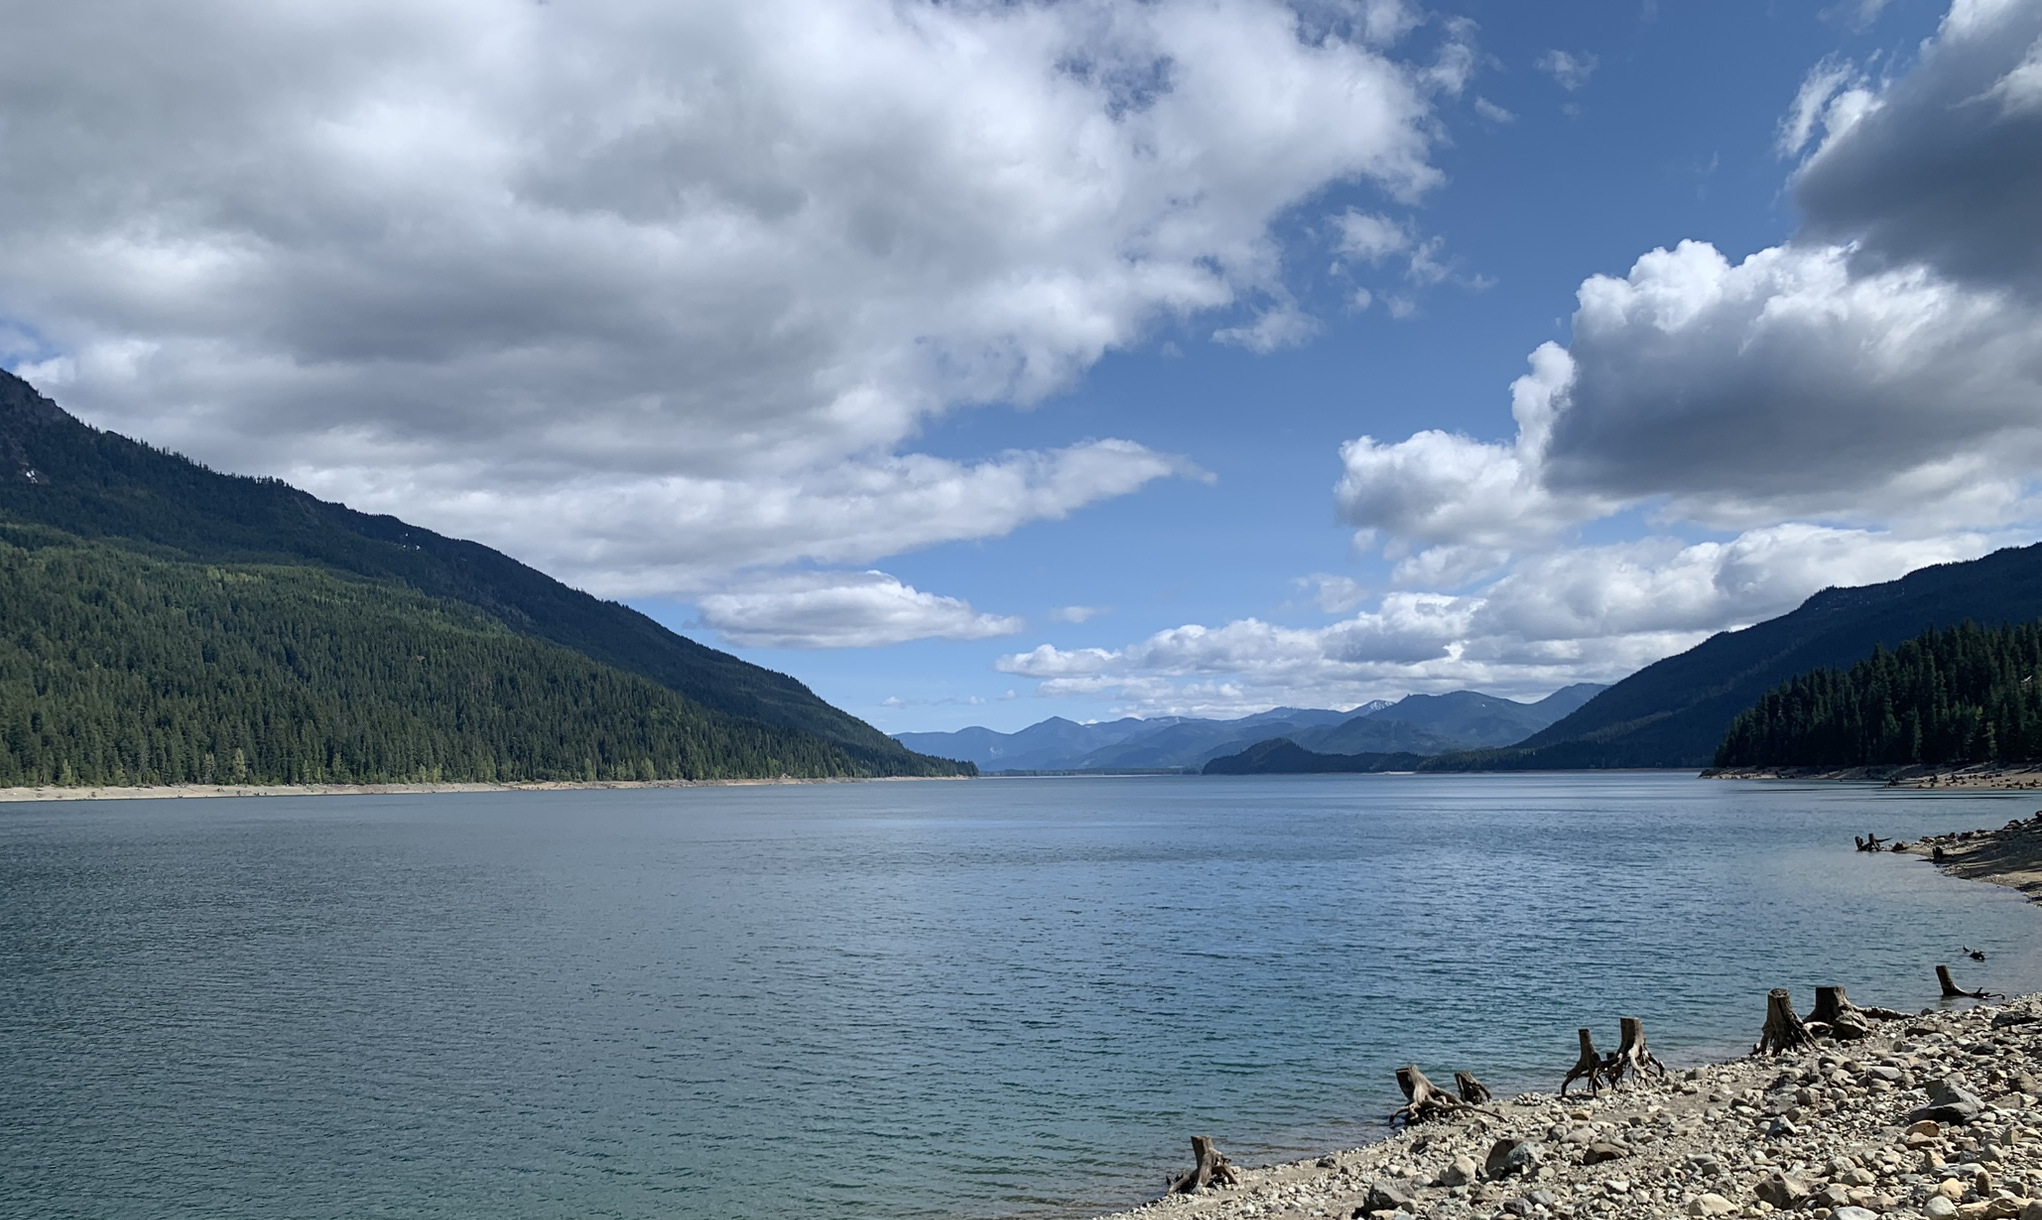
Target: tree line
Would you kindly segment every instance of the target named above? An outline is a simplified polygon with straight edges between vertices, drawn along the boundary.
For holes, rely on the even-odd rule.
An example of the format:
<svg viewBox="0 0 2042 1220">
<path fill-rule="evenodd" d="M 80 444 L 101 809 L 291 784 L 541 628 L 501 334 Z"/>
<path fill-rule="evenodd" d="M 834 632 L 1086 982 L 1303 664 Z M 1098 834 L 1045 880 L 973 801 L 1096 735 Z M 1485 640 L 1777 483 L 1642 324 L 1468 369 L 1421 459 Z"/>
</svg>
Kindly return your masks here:
<svg viewBox="0 0 2042 1220">
<path fill-rule="evenodd" d="M 1968 622 L 1948 629 L 1932 630 L 1889 651 L 1881 648 L 1848 670 L 1824 669 L 1798 676 L 1773 689 L 1734 720 L 1716 755 L 1717 766 L 1832 766 L 2023 761 L 2042 758 L 2042 623 L 2032 622 L 1985 629 Z"/>
<path fill-rule="evenodd" d="M 603 665 L 569 649 L 524 636 L 458 602 L 310 567 L 202 564 L 157 558 L 35 527 L 0 528 L 0 786 L 141 784 L 700 779 L 870 775 L 873 764 L 811 735 L 707 709 L 650 680 Z"/>
</svg>

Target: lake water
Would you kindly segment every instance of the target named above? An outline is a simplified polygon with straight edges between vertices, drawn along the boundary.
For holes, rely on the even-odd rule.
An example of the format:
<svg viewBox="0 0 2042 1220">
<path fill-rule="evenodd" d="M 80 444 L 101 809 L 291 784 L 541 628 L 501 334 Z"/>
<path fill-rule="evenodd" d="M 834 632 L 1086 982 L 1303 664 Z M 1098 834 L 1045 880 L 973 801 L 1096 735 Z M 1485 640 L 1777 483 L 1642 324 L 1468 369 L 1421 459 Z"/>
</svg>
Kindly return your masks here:
<svg viewBox="0 0 2042 1220">
<path fill-rule="evenodd" d="M 1768 987 L 1845 983 L 1857 1001 L 1912 1009 L 1936 1002 L 1932 965 L 1948 961 L 1968 986 L 2042 991 L 2037 911 L 2007 889 L 1946 879 L 1917 859 L 1853 853 L 1853 833 L 1911 836 L 2026 816 L 2042 798 L 1897 792 L 1847 786 L 1703 782 L 1681 774 L 1054 779 L 630 791 L 0 805 L 0 1215 L 11 1217 L 1053 1217 L 1133 1205 L 1188 1163 L 1187 1136 L 1207 1132 L 1249 1162 L 1315 1152 L 1379 1135 L 1399 1063 L 1474 1071 L 1499 1093 L 1558 1085 L 1584 1023 L 1613 1043 L 1619 1014 L 1644 1016 L 1656 1050 L 1674 1066 L 1750 1044 Z"/>
</svg>

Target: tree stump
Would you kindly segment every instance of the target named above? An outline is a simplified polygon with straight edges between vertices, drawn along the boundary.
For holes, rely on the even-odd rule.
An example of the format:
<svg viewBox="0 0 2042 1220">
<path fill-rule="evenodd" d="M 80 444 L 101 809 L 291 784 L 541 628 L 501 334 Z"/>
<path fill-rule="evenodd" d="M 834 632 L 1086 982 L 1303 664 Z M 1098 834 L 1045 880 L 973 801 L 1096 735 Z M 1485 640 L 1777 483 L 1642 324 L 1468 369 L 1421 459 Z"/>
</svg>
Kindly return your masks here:
<svg viewBox="0 0 2042 1220">
<path fill-rule="evenodd" d="M 1868 1014 L 1851 1003 L 1843 986 L 1817 986 L 1815 1006 L 1806 1023 L 1812 1033 L 1819 1026 L 1837 1041 L 1861 1040 L 1872 1033 Z"/>
<path fill-rule="evenodd" d="M 1769 991 L 1767 1014 L 1760 1038 L 1752 1054 L 1776 1054 L 1803 1049 L 1812 1044 L 1812 1038 L 1805 1024 L 1792 1007 L 1790 989 L 1779 988 Z"/>
<path fill-rule="evenodd" d="M 1463 1071 L 1455 1073 L 1456 1087 L 1459 1099 L 1472 1105 L 1492 1100 L 1492 1094 L 1481 1082 L 1470 1073 Z"/>
<path fill-rule="evenodd" d="M 1578 1080 L 1586 1078 L 1591 1096 L 1599 1091 L 1603 1084 L 1606 1071 L 1610 1065 L 1595 1051 L 1591 1029 L 1579 1028 L 1578 1033 L 1580 1052 L 1576 1065 L 1568 1071 L 1560 1090 L 1560 1096 L 1565 1097 L 1569 1086 Z"/>
<path fill-rule="evenodd" d="M 1168 1194 L 1190 1194 L 1209 1186 L 1229 1186 L 1238 1184 L 1238 1175 L 1228 1158 L 1218 1150 L 1209 1136 L 1192 1136 L 1191 1143 L 1196 1163 L 1195 1168 L 1171 1185 Z"/>
<path fill-rule="evenodd" d="M 1662 1077 L 1667 1075 L 1667 1067 L 1650 1052 L 1641 1019 L 1633 1017 L 1620 1017 L 1621 1040 L 1609 1072 L 1610 1084 L 1615 1086 L 1627 1072 L 1642 1078 L 1650 1072 L 1655 1072 Z"/>
<path fill-rule="evenodd" d="M 1407 1125 L 1452 1115 L 1462 1110 L 1479 1108 L 1472 1103 L 1439 1088 L 1415 1064 L 1397 1068 L 1395 1076 L 1408 1104 L 1394 1113 L 1390 1120 L 1393 1124 L 1401 1119 Z"/>
<path fill-rule="evenodd" d="M 1968 991 L 1961 988 L 1954 982 L 1946 965 L 1938 964 L 1935 969 L 1941 988 L 1941 994 L 1944 999 L 1959 998 L 1988 999 L 2005 997 L 1984 990 Z"/>
</svg>

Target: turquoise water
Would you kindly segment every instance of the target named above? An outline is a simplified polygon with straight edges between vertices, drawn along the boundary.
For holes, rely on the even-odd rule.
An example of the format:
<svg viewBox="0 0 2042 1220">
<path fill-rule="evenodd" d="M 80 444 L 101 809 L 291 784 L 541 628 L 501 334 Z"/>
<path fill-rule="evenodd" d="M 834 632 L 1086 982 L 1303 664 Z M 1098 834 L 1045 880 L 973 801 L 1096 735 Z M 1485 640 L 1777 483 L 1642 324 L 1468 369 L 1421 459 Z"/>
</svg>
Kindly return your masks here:
<svg viewBox="0 0 2042 1220">
<path fill-rule="evenodd" d="M 1912 1008 L 1934 1003 L 1933 964 L 1947 960 L 1969 986 L 2042 991 L 2036 910 L 2005 889 L 1947 880 L 1916 859 L 1853 853 L 1852 834 L 1910 835 L 2024 817 L 2042 800 L 1630 775 L 1056 779 L 677 790 L 0 805 L 0 1216 L 421 1217 L 1072 1217 L 1151 1196 L 1198 1131 L 1251 1162 L 1348 1144 L 1380 1132 L 1398 1063 L 1474 1071 L 1499 1092 L 1557 1085 L 1583 1023 L 1613 1039 L 1618 1014 L 1644 1016 L 1659 1055 L 1676 1065 L 1751 1041 L 1768 987 L 1844 982 L 1859 1002 Z"/>
</svg>

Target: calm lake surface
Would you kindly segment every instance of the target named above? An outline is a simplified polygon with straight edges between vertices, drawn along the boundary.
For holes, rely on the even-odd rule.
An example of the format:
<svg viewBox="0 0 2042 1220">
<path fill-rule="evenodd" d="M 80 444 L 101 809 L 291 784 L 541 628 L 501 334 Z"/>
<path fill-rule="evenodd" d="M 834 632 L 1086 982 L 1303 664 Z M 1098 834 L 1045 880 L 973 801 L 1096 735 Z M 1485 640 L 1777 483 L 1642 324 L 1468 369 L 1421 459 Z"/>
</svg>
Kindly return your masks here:
<svg viewBox="0 0 2042 1220">
<path fill-rule="evenodd" d="M 1859 1002 L 1911 1008 L 1935 1003 L 1933 964 L 1949 961 L 1965 985 L 2042 991 L 2041 912 L 2002 888 L 1945 879 L 1917 859 L 1853 853 L 1853 833 L 1911 836 L 2027 816 L 2042 797 L 1908 793 L 1853 786 L 1732 783 L 1639 775 L 1050 779 L 674 790 L 0 805 L 0 1215 L 11 1217 L 1062 1217 L 1129 1205 L 1155 1193 L 1198 1131 L 1250 1162 L 1320 1151 L 1379 1135 L 1399 1063 L 1475 1071 L 1499 1093 L 1558 1085 L 1582 1023 L 1613 1042 L 1619 1014 L 1644 1016 L 1656 1050 L 1677 1067 L 1752 1041 L 1768 987 L 1844 983 Z"/>
</svg>

